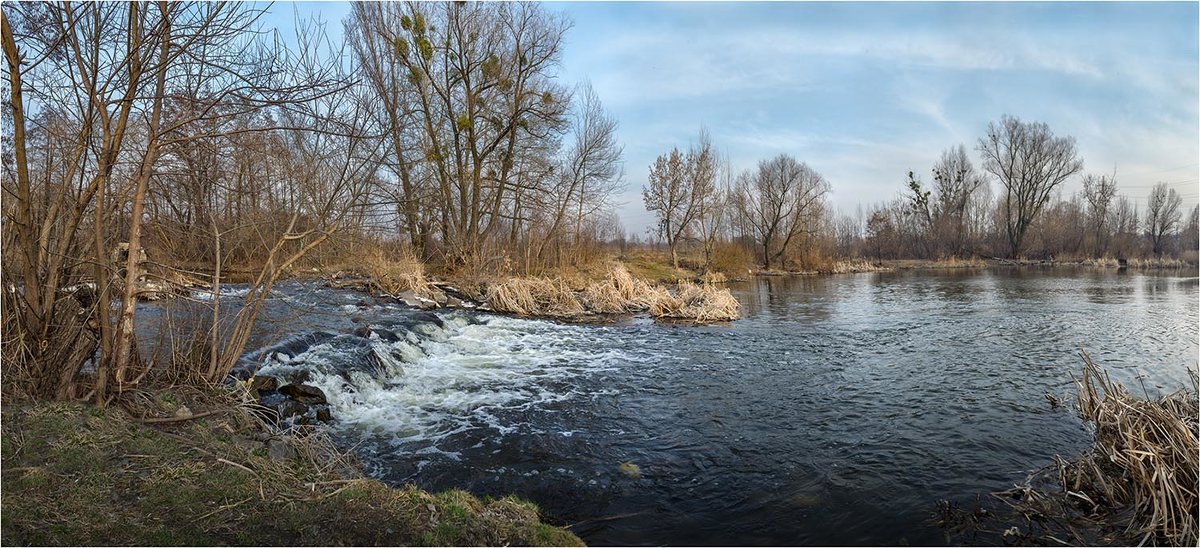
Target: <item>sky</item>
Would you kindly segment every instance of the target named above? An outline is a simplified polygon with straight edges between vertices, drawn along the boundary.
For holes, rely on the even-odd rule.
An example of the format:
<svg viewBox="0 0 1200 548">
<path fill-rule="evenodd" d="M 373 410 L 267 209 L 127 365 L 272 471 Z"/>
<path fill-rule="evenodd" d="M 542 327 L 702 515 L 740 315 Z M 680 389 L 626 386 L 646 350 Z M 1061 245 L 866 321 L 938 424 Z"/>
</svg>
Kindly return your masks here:
<svg viewBox="0 0 1200 548">
<path fill-rule="evenodd" d="M 1055 134 L 1075 137 L 1087 173 L 1117 174 L 1119 192 L 1144 205 L 1153 183 L 1166 182 L 1180 193 L 1187 209 L 1200 201 L 1200 17 L 1196 3 L 897 3 L 549 2 L 546 9 L 565 13 L 575 22 L 567 34 L 559 80 L 568 86 L 588 80 L 620 124 L 618 137 L 624 148 L 626 190 L 615 199 L 621 220 L 631 233 L 643 233 L 653 222 L 639 194 L 655 157 L 695 141 L 702 125 L 738 171 L 753 168 L 759 161 L 785 152 L 810 165 L 829 180 L 833 208 L 849 214 L 898 197 L 911 170 L 931 181 L 930 170 L 944 149 L 963 143 L 978 166 L 976 144 L 991 122 L 1006 114 L 1047 123 Z M 321 14 L 336 35 L 349 3 L 275 3 L 264 23 L 288 30 L 295 15 Z M 1063 185 L 1065 196 L 1082 188 L 1081 175 Z"/>
</svg>

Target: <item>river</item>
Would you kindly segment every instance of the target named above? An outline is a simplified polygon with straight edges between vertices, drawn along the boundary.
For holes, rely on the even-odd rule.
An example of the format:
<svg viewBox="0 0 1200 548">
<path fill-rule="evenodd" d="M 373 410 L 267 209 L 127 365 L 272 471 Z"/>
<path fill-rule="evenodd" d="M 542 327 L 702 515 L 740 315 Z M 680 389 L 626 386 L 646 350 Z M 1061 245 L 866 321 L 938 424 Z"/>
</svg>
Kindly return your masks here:
<svg viewBox="0 0 1200 548">
<path fill-rule="evenodd" d="M 939 499 L 971 503 L 978 494 L 1010 487 L 1057 455 L 1074 456 L 1089 446 L 1089 432 L 1068 408 L 1051 409 L 1043 394 L 1073 398 L 1071 373 L 1080 371 L 1080 347 L 1129 387 L 1154 395 L 1189 385 L 1187 370 L 1198 364 L 1198 283 L 1194 272 L 1151 274 L 1088 269 L 913 271 L 813 277 L 769 277 L 730 286 L 742 305 L 743 319 L 723 326 L 671 325 L 639 317 L 607 325 L 567 324 L 460 311 L 421 312 L 308 282 L 282 283 L 248 359 L 264 362 L 266 371 L 284 375 L 304 370 L 332 401 L 334 439 L 360 456 L 371 475 L 398 485 L 411 483 L 430 489 L 462 488 L 478 495 L 521 495 L 538 503 L 550 522 L 569 525 L 589 544 L 760 544 L 815 545 L 943 544 L 943 533 L 929 520 Z M 635 464 L 641 473 L 622 472 L 622 463 Z"/>
</svg>

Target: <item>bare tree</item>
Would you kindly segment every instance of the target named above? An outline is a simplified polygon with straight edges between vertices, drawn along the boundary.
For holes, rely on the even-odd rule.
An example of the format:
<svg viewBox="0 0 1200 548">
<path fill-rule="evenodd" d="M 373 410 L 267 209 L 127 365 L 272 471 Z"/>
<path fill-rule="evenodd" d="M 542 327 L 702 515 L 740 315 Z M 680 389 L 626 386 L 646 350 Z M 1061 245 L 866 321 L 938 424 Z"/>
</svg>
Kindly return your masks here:
<svg viewBox="0 0 1200 548">
<path fill-rule="evenodd" d="M 1032 122 L 1026 123 L 1015 117 L 1006 115 L 997 123 L 990 123 L 986 136 L 980 139 L 978 147 L 984 159 L 984 169 L 998 178 L 1006 191 L 1002 200 L 1005 226 L 1011 256 L 1015 257 L 1020 255 L 1027 230 L 1050 199 L 1053 191 L 1067 179 L 1082 169 L 1082 161 L 1078 157 L 1074 140 L 1070 137 L 1055 137 L 1046 123 Z"/>
<path fill-rule="evenodd" d="M 960 145 L 943 151 L 940 159 L 933 169 L 936 197 L 936 222 L 939 239 L 951 241 L 951 252 L 957 256 L 963 253 L 967 235 L 968 209 L 971 199 L 986 182 L 984 175 L 976 171 L 967 154 L 965 146 Z"/>
<path fill-rule="evenodd" d="M 1174 235 L 1178 229 L 1181 221 L 1181 198 L 1176 191 L 1165 183 L 1158 183 L 1153 188 L 1149 196 L 1146 213 L 1146 228 L 1151 241 L 1154 255 L 1159 257 L 1165 249 L 1168 237 Z"/>
<path fill-rule="evenodd" d="M 1200 252 L 1200 205 L 1194 206 L 1188 218 L 1189 220 L 1183 231 L 1182 246 L 1185 253 L 1190 253 Z M 1195 257 L 1193 254 L 1193 261 Z"/>
<path fill-rule="evenodd" d="M 822 209 L 824 195 L 830 190 L 825 178 L 807 165 L 786 154 L 781 154 L 773 159 L 760 161 L 756 173 L 743 173 L 739 178 L 737 186 L 739 212 L 750 224 L 756 240 L 763 250 L 764 269 L 770 269 L 772 263 L 782 257 L 795 237 L 804 233 L 812 233 L 817 228 L 813 222 Z"/>
<path fill-rule="evenodd" d="M 655 213 L 658 219 L 658 232 L 670 249 L 673 266 L 678 267 L 678 247 L 688 233 L 701 209 L 701 205 L 716 191 L 715 182 L 717 167 L 716 154 L 707 131 L 702 129 L 698 143 L 685 153 L 675 149 L 657 158 L 650 171 L 647 186 L 643 188 L 643 199 L 647 210 Z"/>
<path fill-rule="evenodd" d="M 719 163 L 720 183 L 713 188 L 711 192 L 704 193 L 697 205 L 696 225 L 699 238 L 703 246 L 705 272 L 711 268 L 715 249 L 719 238 L 728 221 L 727 217 L 730 204 L 729 194 L 734 186 L 735 182 L 732 166 L 727 159 Z"/>
<path fill-rule="evenodd" d="M 558 171 L 560 175 L 548 194 L 550 207 L 553 212 L 546 234 L 537 247 L 537 256 L 541 259 L 550 240 L 560 240 L 563 227 L 570 221 L 575 236 L 574 243 L 579 246 L 584 233 L 583 226 L 586 221 L 608 205 L 611 198 L 622 186 L 621 146 L 616 140 L 617 119 L 606 111 L 590 83 L 585 83 L 581 88 L 573 117 L 573 138 Z"/>
<path fill-rule="evenodd" d="M 1110 230 L 1113 201 L 1116 195 L 1116 181 L 1115 174 L 1111 176 L 1089 174 L 1084 177 L 1084 198 L 1087 202 L 1089 222 L 1094 240 L 1094 251 L 1099 255 L 1105 254 L 1108 250 L 1111 238 Z"/>
</svg>

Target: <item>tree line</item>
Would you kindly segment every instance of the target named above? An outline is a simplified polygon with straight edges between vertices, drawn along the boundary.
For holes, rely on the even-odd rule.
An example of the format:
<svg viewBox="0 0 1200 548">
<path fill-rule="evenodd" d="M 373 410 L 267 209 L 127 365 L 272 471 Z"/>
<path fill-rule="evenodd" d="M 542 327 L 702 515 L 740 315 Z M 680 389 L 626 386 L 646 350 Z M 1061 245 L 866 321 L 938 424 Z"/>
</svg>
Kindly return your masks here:
<svg viewBox="0 0 1200 548">
<path fill-rule="evenodd" d="M 719 245 L 734 246 L 752 254 L 752 262 L 767 268 L 816 270 L 836 259 L 937 259 L 983 257 L 1032 258 L 1106 258 L 1181 257 L 1196 261 L 1200 208 L 1194 207 L 1185 218 L 1180 194 L 1166 183 L 1155 184 L 1145 199 L 1143 212 L 1129 196 L 1118 194 L 1117 174 L 1086 173 L 1073 137 L 1056 136 L 1047 124 L 1006 115 L 989 125 L 973 149 L 980 161 L 977 167 L 966 144 L 946 148 L 929 171 L 929 183 L 916 171 L 909 171 L 895 199 L 854 215 L 834 212 L 826 200 L 831 184 L 811 166 L 785 153 L 759 162 L 756 168 L 734 175 L 728 159 L 718 158 L 710 135 L 703 130 L 697 142 L 683 151 L 676 148 L 656 158 L 643 191 L 643 202 L 657 221 L 651 235 L 666 246 L 676 267 L 681 248 L 704 252 L 696 264 L 706 269 L 713 265 L 713 252 Z M 1082 191 L 1063 196 L 1063 185 L 1076 177 L 1082 182 Z"/>
</svg>

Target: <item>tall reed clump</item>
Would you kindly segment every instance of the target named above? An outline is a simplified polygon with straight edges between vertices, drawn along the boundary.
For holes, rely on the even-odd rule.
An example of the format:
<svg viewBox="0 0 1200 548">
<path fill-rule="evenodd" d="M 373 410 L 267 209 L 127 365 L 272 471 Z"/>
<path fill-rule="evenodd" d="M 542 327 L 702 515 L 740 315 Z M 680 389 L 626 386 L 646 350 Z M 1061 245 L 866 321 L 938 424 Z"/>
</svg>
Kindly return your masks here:
<svg viewBox="0 0 1200 548">
<path fill-rule="evenodd" d="M 377 251 L 366 256 L 361 265 L 364 274 L 370 278 L 370 284 L 379 291 L 392 295 L 396 295 L 406 291 L 410 291 L 423 298 L 434 299 L 440 291 L 428 281 L 424 272 L 424 265 L 412 255 L 403 254 L 392 256 L 385 255 L 382 251 Z"/>
<path fill-rule="evenodd" d="M 650 313 L 659 318 L 692 320 L 699 322 L 730 321 L 739 318 L 739 304 L 727 288 L 719 288 L 711 284 L 695 284 L 687 281 L 679 283 L 674 294 L 661 287 L 655 288 L 650 306 Z"/>
<path fill-rule="evenodd" d="M 512 278 L 487 286 L 487 303 L 493 310 L 523 315 L 558 317 L 571 317 L 581 315 L 585 311 L 574 291 L 564 281 L 538 277 L 529 278 Z"/>
<path fill-rule="evenodd" d="M 649 310 L 656 317 L 704 322 L 733 320 L 738 318 L 738 302 L 727 289 L 705 284 L 681 283 L 674 293 L 662 286 L 655 286 L 634 277 L 625 268 L 617 266 L 603 279 L 589 284 L 581 291 L 576 291 L 563 281 L 544 278 L 512 278 L 488 285 L 486 302 L 493 310 L 523 315 L 555 317 L 577 317 L 596 314 L 623 314 Z"/>
<path fill-rule="evenodd" d="M 1095 443 L 1091 451 L 1079 459 L 1060 465 L 1060 477 L 1064 488 L 1071 492 L 1083 492 L 1097 506 L 1105 505 L 1130 517 L 1126 532 L 1140 536 L 1142 545 L 1147 542 L 1183 546 L 1196 546 L 1198 541 L 1198 472 L 1200 468 L 1200 445 L 1197 437 L 1199 405 L 1196 392 L 1189 393 L 1185 389 L 1155 400 L 1135 398 L 1119 383 L 1113 381 L 1095 365 L 1086 353 L 1082 353 L 1084 367 L 1082 375 L 1075 379 L 1080 416 L 1095 426 Z M 1193 390 L 1200 388 L 1200 382 L 1192 372 Z"/>
<path fill-rule="evenodd" d="M 893 269 L 883 266 L 879 266 L 863 260 L 852 260 L 850 261 L 841 261 L 835 262 L 829 272 L 834 274 L 861 273 L 889 271 Z"/>
</svg>

